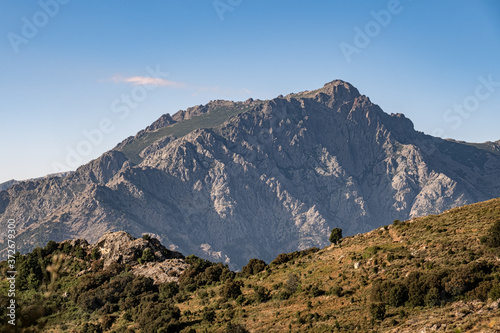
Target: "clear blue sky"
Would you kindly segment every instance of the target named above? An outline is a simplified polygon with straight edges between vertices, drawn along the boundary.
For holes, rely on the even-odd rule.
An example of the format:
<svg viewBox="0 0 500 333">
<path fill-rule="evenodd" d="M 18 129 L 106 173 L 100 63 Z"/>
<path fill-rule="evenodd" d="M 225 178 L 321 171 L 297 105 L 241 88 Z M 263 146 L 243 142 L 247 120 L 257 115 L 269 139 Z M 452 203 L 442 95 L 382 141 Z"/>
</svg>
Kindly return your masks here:
<svg viewBox="0 0 500 333">
<path fill-rule="evenodd" d="M 351 83 L 388 113 L 403 113 L 412 120 L 418 130 L 443 137 L 476 142 L 500 140 L 500 1 L 409 1 L 344 1 L 246 0 L 96 1 L 43 0 L 39 1 L 0 1 L 0 77 L 1 111 L 0 134 L 1 144 L 0 181 L 35 177 L 54 172 L 54 165 L 73 168 L 79 158 L 68 159 L 68 151 L 80 149 L 81 163 L 97 157 L 128 136 L 133 135 L 162 115 L 215 99 L 244 100 L 250 97 L 264 99 L 291 92 L 315 89 L 334 79 L 342 79 Z M 89 146 L 83 131 L 91 132 L 105 122 Z M 133 95 L 132 100 L 127 103 L 124 97 Z M 161 73 L 149 76 L 158 68 Z M 484 84 L 488 79 L 498 83 Z"/>
</svg>

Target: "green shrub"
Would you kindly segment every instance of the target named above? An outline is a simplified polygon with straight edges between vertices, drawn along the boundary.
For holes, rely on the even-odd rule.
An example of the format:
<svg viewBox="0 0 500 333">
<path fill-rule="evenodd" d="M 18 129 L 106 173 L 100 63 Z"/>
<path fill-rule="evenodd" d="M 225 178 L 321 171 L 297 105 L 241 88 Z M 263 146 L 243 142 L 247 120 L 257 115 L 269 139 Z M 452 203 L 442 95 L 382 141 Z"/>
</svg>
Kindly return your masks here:
<svg viewBox="0 0 500 333">
<path fill-rule="evenodd" d="M 337 296 L 338 297 L 342 297 L 343 295 L 343 288 L 340 286 L 335 286 L 330 288 L 328 294 Z"/>
<path fill-rule="evenodd" d="M 252 296 L 252 299 L 256 304 L 265 302 L 270 299 L 270 293 L 268 289 L 263 286 L 255 286 L 254 288 L 254 292 Z"/>
<path fill-rule="evenodd" d="M 313 297 L 317 297 L 321 296 L 325 294 L 325 291 L 320 288 L 316 285 L 313 285 L 309 291 L 310 296 Z"/>
<path fill-rule="evenodd" d="M 74 250 L 74 255 L 75 257 L 80 259 L 84 259 L 86 254 L 82 247 L 80 246 L 76 246 Z"/>
<path fill-rule="evenodd" d="M 386 307 L 384 303 L 380 302 L 376 303 L 371 303 L 370 306 L 370 312 L 372 316 L 375 320 L 383 320 L 385 317 L 386 311 Z"/>
<path fill-rule="evenodd" d="M 407 301 L 408 297 L 408 288 L 402 283 L 398 282 L 391 288 L 389 292 L 389 296 L 388 300 L 390 305 L 396 307 L 403 306 L 406 301 Z"/>
<path fill-rule="evenodd" d="M 249 333 L 249 332 L 243 325 L 239 324 L 234 324 L 230 322 L 226 325 L 226 326 L 225 330 L 222 332 L 227 333 Z"/>
<path fill-rule="evenodd" d="M 335 228 L 331 230 L 331 231 L 329 239 L 330 243 L 334 244 L 338 244 L 341 241 L 342 237 L 342 229 L 340 228 Z"/>
<path fill-rule="evenodd" d="M 496 281 L 496 282 L 493 286 L 488 294 L 489 298 L 493 299 L 494 300 L 498 300 L 500 297 L 500 285 L 499 281 Z"/>
<path fill-rule="evenodd" d="M 486 238 L 485 244 L 490 247 L 493 248 L 499 248 L 500 246 L 500 220 L 497 220 L 494 224 L 489 230 L 487 235 Z"/>
<path fill-rule="evenodd" d="M 58 243 L 52 240 L 48 242 L 43 250 L 45 256 L 49 255 L 56 251 L 58 248 Z"/>
<path fill-rule="evenodd" d="M 319 248 L 315 247 L 300 251 L 295 251 L 291 253 L 283 253 L 278 255 L 269 265 L 269 266 L 273 266 L 278 265 L 289 262 L 289 261 L 303 257 L 308 256 L 319 251 Z"/>
<path fill-rule="evenodd" d="M 210 323 L 214 321 L 216 316 L 215 312 L 212 310 L 208 310 L 208 309 L 203 312 L 203 320 L 208 322 Z"/>
<path fill-rule="evenodd" d="M 101 255 L 100 252 L 99 247 L 98 249 L 97 247 L 93 249 L 90 256 L 92 260 L 99 260 Z"/>
<path fill-rule="evenodd" d="M 295 293 L 299 287 L 300 285 L 300 281 L 298 277 L 294 274 L 290 274 L 288 277 L 288 278 L 285 285 L 286 293 L 287 291 L 290 295 Z"/>
<path fill-rule="evenodd" d="M 221 290 L 220 295 L 225 299 L 235 299 L 242 294 L 241 287 L 243 286 L 243 282 L 239 281 L 228 280 L 224 285 Z"/>
<path fill-rule="evenodd" d="M 138 260 L 139 263 L 142 264 L 155 261 L 155 256 L 151 249 L 149 248 L 147 248 L 143 250 L 142 256 Z"/>
<path fill-rule="evenodd" d="M 160 298 L 165 299 L 170 299 L 177 295 L 179 292 L 179 287 L 177 283 L 175 282 L 170 282 L 164 284 L 159 287 L 159 292 Z"/>
<path fill-rule="evenodd" d="M 441 299 L 439 291 L 437 288 L 431 288 L 425 296 L 424 299 L 425 305 L 429 307 L 432 307 L 440 305 L 441 301 L 439 300 Z"/>
<path fill-rule="evenodd" d="M 250 259 L 250 260 L 247 265 L 242 268 L 242 273 L 247 276 L 253 275 L 258 273 L 264 270 L 267 266 L 267 265 L 263 260 L 257 259 L 253 258 L 255 259 Z"/>
</svg>

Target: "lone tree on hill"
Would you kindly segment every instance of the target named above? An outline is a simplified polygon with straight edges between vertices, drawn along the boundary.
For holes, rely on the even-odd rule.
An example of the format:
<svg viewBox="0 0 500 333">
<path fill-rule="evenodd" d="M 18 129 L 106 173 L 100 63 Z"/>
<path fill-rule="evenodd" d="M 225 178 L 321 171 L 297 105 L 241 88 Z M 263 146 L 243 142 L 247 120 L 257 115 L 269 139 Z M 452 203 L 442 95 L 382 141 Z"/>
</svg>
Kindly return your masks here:
<svg viewBox="0 0 500 333">
<path fill-rule="evenodd" d="M 330 242 L 334 244 L 338 244 L 341 241 L 342 237 L 342 229 L 340 228 L 336 228 L 332 229 L 329 239 Z"/>
</svg>

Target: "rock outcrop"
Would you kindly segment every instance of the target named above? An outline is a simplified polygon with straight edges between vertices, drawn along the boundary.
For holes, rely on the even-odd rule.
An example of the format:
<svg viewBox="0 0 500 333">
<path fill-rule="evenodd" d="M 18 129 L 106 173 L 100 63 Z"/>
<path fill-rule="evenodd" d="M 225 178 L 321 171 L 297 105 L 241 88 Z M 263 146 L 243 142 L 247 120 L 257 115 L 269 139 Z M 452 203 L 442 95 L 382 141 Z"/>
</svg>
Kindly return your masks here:
<svg viewBox="0 0 500 333">
<path fill-rule="evenodd" d="M 136 238 L 129 234 L 123 231 L 117 232 L 106 232 L 91 248 L 92 251 L 95 247 L 99 250 L 100 256 L 104 261 L 104 267 L 108 267 L 111 263 L 126 264 L 137 264 L 143 253 L 148 248 L 154 256 L 154 262 L 161 262 L 167 259 L 182 259 L 185 257 L 180 253 L 169 250 L 162 245 L 156 238 L 152 238 L 147 236 L 142 238 Z"/>
</svg>

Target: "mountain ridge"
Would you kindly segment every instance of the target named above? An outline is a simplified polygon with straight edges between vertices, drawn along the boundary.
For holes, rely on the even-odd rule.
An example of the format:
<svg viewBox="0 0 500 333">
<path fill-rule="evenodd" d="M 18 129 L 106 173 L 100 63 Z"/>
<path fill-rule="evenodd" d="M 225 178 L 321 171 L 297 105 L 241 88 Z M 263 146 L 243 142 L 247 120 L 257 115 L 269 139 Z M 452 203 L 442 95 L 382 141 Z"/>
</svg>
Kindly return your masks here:
<svg viewBox="0 0 500 333">
<path fill-rule="evenodd" d="M 164 115 L 134 137 L 129 137 L 112 150 L 78 169 L 68 177 L 15 186 L 0 193 L 0 213 L 2 217 L 17 216 L 20 221 L 21 245 L 28 249 L 47 240 L 83 237 L 93 241 L 107 231 L 125 230 L 136 236 L 146 233 L 156 235 L 169 249 L 227 263 L 233 268 L 241 267 L 251 256 L 269 260 L 278 253 L 325 245 L 325 236 L 332 227 L 342 227 L 347 235 L 369 230 L 393 220 L 438 213 L 453 207 L 497 197 L 500 192 L 500 156 L 482 148 L 432 137 L 414 130 L 413 123 L 402 114 L 387 114 L 347 82 L 335 80 L 316 90 L 281 96 L 265 101 L 250 99 L 244 102 L 215 101 L 170 115 Z"/>
</svg>

